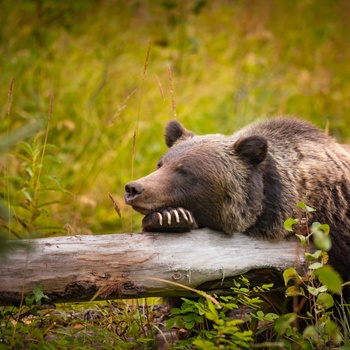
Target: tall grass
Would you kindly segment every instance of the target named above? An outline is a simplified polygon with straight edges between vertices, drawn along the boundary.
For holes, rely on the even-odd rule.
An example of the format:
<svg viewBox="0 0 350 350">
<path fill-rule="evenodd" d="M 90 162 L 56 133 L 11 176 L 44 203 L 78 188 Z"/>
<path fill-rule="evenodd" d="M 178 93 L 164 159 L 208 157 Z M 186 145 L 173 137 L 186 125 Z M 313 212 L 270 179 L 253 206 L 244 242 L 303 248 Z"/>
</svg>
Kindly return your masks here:
<svg viewBox="0 0 350 350">
<path fill-rule="evenodd" d="M 350 77 L 348 34 L 350 28 L 347 16 L 349 6 L 347 0 L 301 1 L 183 1 L 179 0 L 139 2 L 109 1 L 18 1 L 3 0 L 0 15 L 0 63 L 2 73 L 0 77 L 0 132 L 2 136 L 33 120 L 47 120 L 47 106 L 53 91 L 55 96 L 54 117 L 50 120 L 49 142 L 59 148 L 48 153 L 61 163 L 44 163 L 44 167 L 61 182 L 62 187 L 73 194 L 74 198 L 59 197 L 55 205 L 47 208 L 51 226 L 62 227 L 67 224 L 75 233 L 95 233 L 122 232 L 140 229 L 140 214 L 131 215 L 123 200 L 125 182 L 144 175 L 154 169 L 156 160 L 165 150 L 162 134 L 165 123 L 175 117 L 197 133 L 223 132 L 230 133 L 258 118 L 282 114 L 296 115 L 314 122 L 324 129 L 329 122 L 329 131 L 345 142 L 350 141 L 349 116 Z M 23 177 L 22 162 L 12 154 L 0 163 L 2 175 Z M 21 203 L 25 198 L 18 185 L 1 180 L 1 195 L 10 202 Z M 11 99 L 11 114 L 8 118 L 8 86 L 14 76 L 16 84 Z M 117 217 L 107 193 L 112 193 L 121 210 L 122 218 Z"/>
</svg>

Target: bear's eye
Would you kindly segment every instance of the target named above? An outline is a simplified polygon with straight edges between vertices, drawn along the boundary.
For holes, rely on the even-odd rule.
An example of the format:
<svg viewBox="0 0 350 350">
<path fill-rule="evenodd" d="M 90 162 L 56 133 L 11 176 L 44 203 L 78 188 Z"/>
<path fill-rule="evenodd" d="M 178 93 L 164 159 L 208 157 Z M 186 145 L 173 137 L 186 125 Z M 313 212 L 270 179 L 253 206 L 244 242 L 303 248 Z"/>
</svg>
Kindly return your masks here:
<svg viewBox="0 0 350 350">
<path fill-rule="evenodd" d="M 157 169 L 161 168 L 163 164 L 161 161 L 159 161 L 156 166 Z"/>
<path fill-rule="evenodd" d="M 188 171 L 182 167 L 178 167 L 177 169 L 176 167 L 176 172 L 184 176 L 187 176 L 188 175 Z"/>
</svg>

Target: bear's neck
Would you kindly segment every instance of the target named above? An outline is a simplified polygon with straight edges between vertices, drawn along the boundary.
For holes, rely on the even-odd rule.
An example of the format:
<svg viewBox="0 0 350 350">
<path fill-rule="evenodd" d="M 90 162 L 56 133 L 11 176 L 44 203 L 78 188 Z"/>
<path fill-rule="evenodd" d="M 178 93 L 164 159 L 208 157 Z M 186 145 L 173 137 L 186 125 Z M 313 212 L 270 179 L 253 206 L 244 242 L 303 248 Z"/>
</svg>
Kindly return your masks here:
<svg viewBox="0 0 350 350">
<path fill-rule="evenodd" d="M 280 173 L 277 169 L 276 162 L 269 154 L 262 164 L 263 182 L 263 188 L 262 211 L 256 215 L 256 219 L 254 223 L 244 231 L 245 234 L 257 237 L 272 239 L 283 236 L 283 222 L 287 217 L 283 207 L 282 199 L 284 198 L 284 193 L 283 181 Z"/>
</svg>

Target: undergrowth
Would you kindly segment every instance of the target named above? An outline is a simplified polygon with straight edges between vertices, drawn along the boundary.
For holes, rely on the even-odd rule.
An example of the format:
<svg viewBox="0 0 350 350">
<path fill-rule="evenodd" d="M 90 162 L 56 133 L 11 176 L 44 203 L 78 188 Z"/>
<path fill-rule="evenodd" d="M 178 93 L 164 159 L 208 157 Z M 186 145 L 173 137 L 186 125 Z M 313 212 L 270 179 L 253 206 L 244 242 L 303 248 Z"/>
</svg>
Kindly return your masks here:
<svg viewBox="0 0 350 350">
<path fill-rule="evenodd" d="M 0 349 L 19 349 L 23 347 L 30 349 L 63 349 L 67 347 L 74 349 L 156 349 L 160 340 L 168 344 L 168 348 L 177 349 L 249 349 L 253 348 L 270 349 L 345 349 L 349 341 L 349 326 L 348 322 L 349 306 L 342 300 L 342 289 L 345 285 L 338 273 L 327 264 L 328 257 L 327 252 L 332 248 L 328 225 L 314 222 L 309 230 L 308 214 L 315 210 L 302 203 L 298 203 L 300 217 L 286 220 L 285 228 L 296 233 L 305 252 L 307 267 L 302 272 L 291 267 L 283 272 L 283 277 L 286 288 L 284 301 L 274 289 L 273 283 L 259 286 L 251 286 L 249 280 L 243 276 L 232 280 L 231 295 L 208 297 L 202 291 L 199 300 L 184 299 L 181 308 L 173 308 L 168 321 L 166 307 L 159 305 L 148 305 L 146 300 L 140 305 L 136 302 L 130 303 L 125 301 L 77 304 L 45 305 L 46 297 L 42 287 L 35 288 L 32 295 L 27 297 L 23 306 L 2 308 L 0 314 Z M 310 250 L 310 240 L 312 236 L 315 249 Z"/>
<path fill-rule="evenodd" d="M 45 304 L 45 295 L 41 286 L 34 289 L 32 296 L 26 298 L 26 302 L 21 308 L 9 307 L 0 309 L 0 323 L 1 327 L 0 338 L 0 349 L 93 349 L 155 349 L 155 335 L 157 331 L 158 320 L 162 316 L 155 306 L 150 306 L 145 303 L 140 306 L 138 302 L 130 303 L 121 301 L 115 302 L 109 302 L 74 304 L 59 304 L 55 305 Z"/>
<path fill-rule="evenodd" d="M 331 247 L 331 242 L 328 225 L 314 222 L 309 230 L 308 214 L 315 210 L 302 203 L 297 203 L 301 218 L 292 218 L 285 221 L 285 229 L 297 232 L 296 236 L 300 239 L 307 263 L 307 270 L 301 274 L 294 268 L 289 268 L 282 273 L 286 287 L 286 295 L 288 303 L 279 302 L 279 308 L 275 307 L 277 302 L 270 298 L 268 293 L 274 285 L 264 285 L 251 288 L 248 280 L 243 277 L 239 280 L 234 280 L 232 289 L 233 296 L 220 297 L 216 296 L 221 306 L 216 306 L 208 299 L 202 299 L 195 301 L 184 299 L 181 309 L 172 309 L 172 317 L 167 324 L 168 329 L 175 326 L 179 329 L 184 329 L 187 339 L 179 341 L 175 348 L 182 349 L 217 349 L 221 348 L 230 349 L 270 348 L 293 349 L 334 349 L 349 342 L 349 325 L 347 319 L 349 312 L 349 306 L 345 304 L 342 298 L 337 298 L 338 302 L 334 300 L 334 295 L 341 296 L 343 284 L 340 276 L 331 266 L 327 265 L 328 257 L 327 253 Z M 312 236 L 316 250 L 311 253 L 308 247 Z"/>
</svg>

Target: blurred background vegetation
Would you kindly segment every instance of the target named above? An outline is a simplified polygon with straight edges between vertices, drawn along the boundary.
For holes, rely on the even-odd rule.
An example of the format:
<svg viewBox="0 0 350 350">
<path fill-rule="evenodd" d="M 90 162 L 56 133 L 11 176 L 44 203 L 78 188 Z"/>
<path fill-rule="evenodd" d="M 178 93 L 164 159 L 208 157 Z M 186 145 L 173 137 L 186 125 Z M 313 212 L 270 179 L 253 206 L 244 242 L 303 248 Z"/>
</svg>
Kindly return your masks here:
<svg viewBox="0 0 350 350">
<path fill-rule="evenodd" d="M 350 142 L 350 67 L 349 62 L 350 2 L 346 0 L 157 0 L 60 0 L 1 0 L 0 23 L 0 132 L 1 138 L 0 191 L 3 202 L 2 230 L 11 238 L 35 235 L 109 233 L 139 231 L 142 216 L 127 208 L 123 199 L 125 184 L 154 170 L 156 161 L 166 149 L 163 140 L 163 127 L 174 115 L 172 96 L 176 107 L 176 118 L 197 133 L 231 133 L 254 120 L 277 115 L 294 115 L 313 122 L 323 129 L 328 129 L 340 142 Z M 114 210 L 108 192 L 112 193 L 121 210 L 121 219 Z"/>
</svg>

